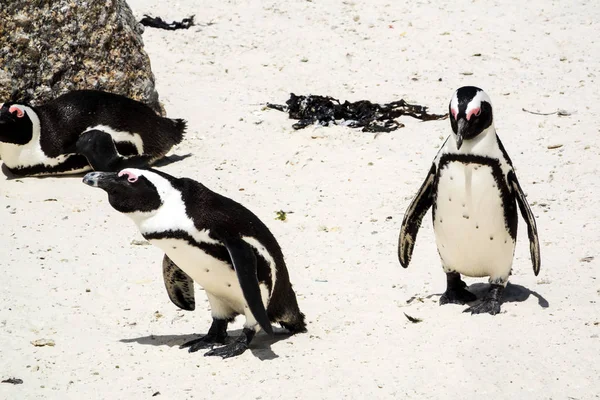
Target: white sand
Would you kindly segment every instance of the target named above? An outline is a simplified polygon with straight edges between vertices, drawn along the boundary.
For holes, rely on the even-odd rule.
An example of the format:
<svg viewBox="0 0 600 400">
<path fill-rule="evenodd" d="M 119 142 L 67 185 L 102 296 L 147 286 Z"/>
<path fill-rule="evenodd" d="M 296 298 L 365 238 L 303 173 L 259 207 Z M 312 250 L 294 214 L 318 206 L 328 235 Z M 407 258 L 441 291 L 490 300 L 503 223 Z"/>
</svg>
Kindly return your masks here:
<svg viewBox="0 0 600 400">
<path fill-rule="evenodd" d="M 105 193 L 82 185 L 80 177 L 12 180 L 0 176 L 0 267 L 0 379 L 22 378 L 23 385 L 0 384 L 1 399 L 145 399 L 160 391 L 157 399 L 398 398 L 427 399 L 592 399 L 600 397 L 599 145 L 599 9 L 594 1 L 420 1 L 410 5 L 400 1 L 232 1 L 222 2 L 131 0 L 136 17 L 148 12 L 172 21 L 195 13 L 197 22 L 215 24 L 174 32 L 147 28 L 144 37 L 161 97 L 170 116 L 189 119 L 188 137 L 173 153 L 194 155 L 163 169 L 171 174 L 191 177 L 247 206 L 266 222 L 282 245 L 301 308 L 309 320 L 308 333 L 270 343 L 263 333 L 256 338 L 252 350 L 235 359 L 210 358 L 177 349 L 179 344 L 208 329 L 211 318 L 203 291 L 198 291 L 196 312 L 180 312 L 169 300 L 162 282 L 160 249 L 129 244 L 142 238 L 131 221 L 110 208 Z M 441 142 L 450 133 L 449 121 L 421 122 L 405 117 L 403 129 L 379 136 L 341 127 L 294 129 L 284 113 L 261 110 L 261 103 L 286 101 L 290 92 L 386 102 L 402 98 L 431 107 L 432 112 L 444 113 L 453 90 L 467 83 L 483 87 L 493 100 L 496 124 L 537 218 L 542 248 L 541 276 L 533 276 L 524 223 L 521 219 L 513 275 L 500 316 L 462 314 L 463 306 L 437 306 L 446 284 L 434 243 L 430 215 L 426 216 L 409 269 L 401 269 L 396 255 L 397 237 L 404 211 L 419 187 Z M 522 112 L 522 107 L 535 111 L 568 110 L 573 116 L 538 116 Z M 55 347 L 33 347 L 31 340 L 54 339 Z M 273 219 L 280 208 L 290 213 L 286 223 Z M 466 279 L 483 291 L 486 279 Z M 420 324 L 411 324 L 403 313 L 424 319 Z M 238 318 L 230 333 L 237 335 L 244 318 Z"/>
</svg>

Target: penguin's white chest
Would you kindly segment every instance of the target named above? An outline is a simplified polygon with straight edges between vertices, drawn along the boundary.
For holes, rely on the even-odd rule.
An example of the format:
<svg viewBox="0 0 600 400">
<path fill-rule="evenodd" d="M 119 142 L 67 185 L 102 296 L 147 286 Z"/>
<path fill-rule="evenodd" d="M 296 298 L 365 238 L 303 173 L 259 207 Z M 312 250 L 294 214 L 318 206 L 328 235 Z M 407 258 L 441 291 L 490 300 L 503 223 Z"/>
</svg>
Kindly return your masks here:
<svg viewBox="0 0 600 400">
<path fill-rule="evenodd" d="M 476 277 L 489 276 L 493 278 L 508 276 L 511 269 L 515 243 L 507 230 L 501 193 L 490 166 L 479 164 L 467 164 L 459 162 L 449 162 L 440 169 L 438 179 L 436 206 L 434 229 L 438 250 L 444 267 L 468 276 Z"/>
<path fill-rule="evenodd" d="M 63 163 L 67 160 L 70 154 L 61 155 L 55 158 L 49 157 L 42 150 L 38 140 L 34 139 L 25 145 L 17 145 L 9 143 L 0 143 L 0 156 L 2 160 L 9 168 L 30 167 L 38 165 L 44 165 L 48 167 L 54 167 Z M 70 173 L 75 173 L 82 172 L 92 169 L 89 167 L 85 167 L 78 170 L 67 171 Z"/>
<path fill-rule="evenodd" d="M 228 264 L 211 256 L 198 247 L 192 246 L 186 241 L 178 239 L 152 239 L 150 242 L 163 250 L 176 265 L 180 268 L 198 284 L 204 288 L 206 292 L 218 298 L 238 313 L 243 314 L 246 303 L 236 274 L 232 267 Z"/>
</svg>

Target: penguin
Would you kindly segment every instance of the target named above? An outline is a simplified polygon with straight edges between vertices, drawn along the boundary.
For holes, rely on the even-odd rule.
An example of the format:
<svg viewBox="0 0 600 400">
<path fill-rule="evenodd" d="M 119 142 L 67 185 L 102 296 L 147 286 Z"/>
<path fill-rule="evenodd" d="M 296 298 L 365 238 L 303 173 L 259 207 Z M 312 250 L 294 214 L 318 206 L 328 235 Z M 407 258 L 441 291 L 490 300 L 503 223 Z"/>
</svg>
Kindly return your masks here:
<svg viewBox="0 0 600 400">
<path fill-rule="evenodd" d="M 81 173 L 89 170 L 118 171 L 126 167 L 146 167 L 163 157 L 174 146 L 182 141 L 187 122 L 182 119 L 170 119 L 159 116 L 147 105 L 124 96 L 96 90 L 78 90 L 66 93 L 42 105 L 35 107 L 27 103 L 6 102 L 0 106 L 0 157 L 8 171 L 15 175 L 34 176 Z"/>
<path fill-rule="evenodd" d="M 238 315 L 244 315 L 245 323 L 241 336 L 225 346 L 213 348 L 204 356 L 234 357 L 242 354 L 249 346 L 256 333 L 262 329 L 269 335 L 273 335 L 272 323 L 278 323 L 292 334 L 306 332 L 305 316 L 300 310 L 291 284 L 281 248 L 272 233 L 258 217 L 242 205 L 209 189 L 200 183 L 188 178 L 177 178 L 155 169 L 137 169 L 129 168 L 117 172 L 90 172 L 83 177 L 84 184 L 106 190 L 111 207 L 132 219 L 145 239 L 163 251 L 163 276 L 167 292 L 172 302 L 183 310 L 195 310 L 194 281 L 204 288 L 211 308 L 212 324 L 206 335 L 184 343 L 181 347 L 193 352 L 225 343 L 228 324 Z"/>
<path fill-rule="evenodd" d="M 447 280 L 447 287 L 440 299 L 440 304 L 465 304 L 476 300 L 476 296 L 466 289 L 467 285 L 461 278 L 461 274 L 470 277 L 489 277 L 490 289 L 481 302 L 464 310 L 473 314 L 489 313 L 496 316 L 501 310 L 501 298 L 511 272 L 517 234 L 518 217 L 516 203 L 526 223 L 534 274 L 539 274 L 541 264 L 539 242 L 536 221 L 515 173 L 512 162 L 495 130 L 491 99 L 481 88 L 466 86 L 455 90 L 449 105 L 450 120 L 453 133 L 447 138 L 437 155 L 422 185 L 406 211 L 399 236 L 398 253 L 400 264 L 405 268 L 409 266 L 420 223 L 431 206 L 434 232 L 438 251 Z"/>
</svg>

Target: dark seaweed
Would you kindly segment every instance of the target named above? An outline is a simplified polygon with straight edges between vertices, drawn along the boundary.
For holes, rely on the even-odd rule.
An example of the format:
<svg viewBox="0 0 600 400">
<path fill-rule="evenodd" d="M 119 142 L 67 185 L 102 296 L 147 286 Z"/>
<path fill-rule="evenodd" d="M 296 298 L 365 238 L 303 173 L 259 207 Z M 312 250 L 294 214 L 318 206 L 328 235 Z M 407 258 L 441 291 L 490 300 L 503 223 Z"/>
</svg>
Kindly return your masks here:
<svg viewBox="0 0 600 400">
<path fill-rule="evenodd" d="M 145 26 L 162 29 L 169 30 L 188 29 L 194 25 L 194 15 L 188 18 L 184 18 L 181 22 L 173 21 L 175 22 L 169 23 L 165 22 L 162 18 L 158 17 L 151 17 L 145 14 L 140 23 Z"/>
<path fill-rule="evenodd" d="M 16 385 L 19 384 L 23 384 L 23 380 L 18 378 L 9 378 L 7 379 L 2 381 L 1 383 L 7 383 Z"/>
<path fill-rule="evenodd" d="M 419 105 L 409 104 L 402 100 L 387 103 L 382 105 L 365 100 L 352 102 L 345 101 L 342 105 L 339 100 L 332 97 L 315 95 L 299 96 L 291 93 L 286 105 L 282 105 L 267 103 L 267 107 L 289 113 L 289 118 L 299 120 L 291 126 L 295 129 L 301 129 L 316 123 L 327 127 L 330 123 L 339 124 L 344 121 L 344 125 L 354 128 L 362 128 L 362 132 L 391 132 L 405 125 L 394 120 L 399 117 L 405 115 L 425 121 L 443 119 L 447 118 L 448 114 L 440 115 L 427 113 L 427 107 Z"/>
<path fill-rule="evenodd" d="M 417 323 L 422 322 L 422 319 L 410 316 L 405 313 L 404 314 L 409 321 L 413 323 Z"/>
</svg>

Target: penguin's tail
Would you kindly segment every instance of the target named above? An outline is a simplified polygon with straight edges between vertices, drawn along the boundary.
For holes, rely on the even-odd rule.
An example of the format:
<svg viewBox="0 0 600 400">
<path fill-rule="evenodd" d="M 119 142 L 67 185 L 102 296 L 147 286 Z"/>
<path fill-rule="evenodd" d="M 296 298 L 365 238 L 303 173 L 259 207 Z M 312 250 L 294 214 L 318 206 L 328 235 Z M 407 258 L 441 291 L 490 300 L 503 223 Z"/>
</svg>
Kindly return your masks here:
<svg viewBox="0 0 600 400">
<path fill-rule="evenodd" d="M 174 135 L 173 136 L 175 143 L 175 144 L 179 144 L 183 139 L 185 132 L 187 128 L 187 121 L 183 119 L 172 119 L 170 120 L 173 125 L 173 131 Z"/>
<path fill-rule="evenodd" d="M 307 332 L 305 316 L 300 310 L 297 301 L 296 295 L 290 283 L 284 303 L 285 303 L 284 310 L 279 312 L 282 314 L 275 319 L 279 322 L 282 327 L 287 329 L 292 334 Z"/>
</svg>

